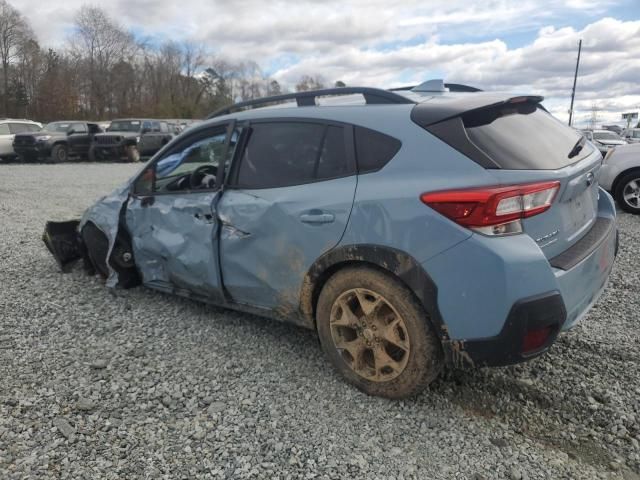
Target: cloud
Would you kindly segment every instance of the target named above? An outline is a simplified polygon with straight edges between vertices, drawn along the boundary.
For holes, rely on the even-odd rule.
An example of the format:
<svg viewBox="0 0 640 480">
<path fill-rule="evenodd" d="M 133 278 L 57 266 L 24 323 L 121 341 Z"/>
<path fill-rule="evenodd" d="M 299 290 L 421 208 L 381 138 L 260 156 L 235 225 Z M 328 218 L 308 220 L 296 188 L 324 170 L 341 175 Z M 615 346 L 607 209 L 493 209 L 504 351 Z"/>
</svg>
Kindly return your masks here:
<svg viewBox="0 0 640 480">
<path fill-rule="evenodd" d="M 475 85 L 485 89 L 532 92 L 546 95 L 548 107 L 561 118 L 566 118 L 578 40 L 584 39 L 576 106 L 586 112 L 594 103 L 602 108 L 603 119 L 611 120 L 622 109 L 640 108 L 637 98 L 640 92 L 640 22 L 606 18 L 605 13 L 617 5 L 640 13 L 634 0 L 487 0 L 481 3 L 462 0 L 282 0 L 241 0 L 236 2 L 188 0 L 178 2 L 166 0 L 103 0 L 98 6 L 139 36 L 156 39 L 189 39 L 203 44 L 214 54 L 238 60 L 255 60 L 270 74 L 286 85 L 294 85 L 303 74 L 320 75 L 328 81 L 342 80 L 346 83 L 390 87 L 445 75 L 446 80 Z M 43 45 L 61 46 L 72 27 L 74 15 L 84 0 L 66 0 L 62 8 L 58 2 L 45 3 L 40 0 L 20 0 L 15 6 L 25 14 Z M 509 41 L 511 35 L 527 36 L 515 46 Z M 582 29 L 574 28 L 577 19 L 581 19 Z"/>
</svg>

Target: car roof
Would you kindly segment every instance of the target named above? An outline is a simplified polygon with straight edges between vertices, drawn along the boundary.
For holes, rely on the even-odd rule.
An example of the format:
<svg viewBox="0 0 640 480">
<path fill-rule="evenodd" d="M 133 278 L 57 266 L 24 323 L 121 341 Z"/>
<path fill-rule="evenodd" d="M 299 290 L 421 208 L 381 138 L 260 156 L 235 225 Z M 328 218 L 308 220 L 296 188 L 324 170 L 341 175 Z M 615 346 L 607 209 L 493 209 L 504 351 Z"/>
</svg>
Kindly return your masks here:
<svg viewBox="0 0 640 480">
<path fill-rule="evenodd" d="M 26 123 L 36 124 L 40 123 L 32 120 L 24 119 L 23 119 L 3 118 L 1 120 L 0 118 L 0 123 L 7 122 L 19 122 Z"/>
<path fill-rule="evenodd" d="M 415 107 L 415 120 L 424 126 L 446 120 L 471 110 L 504 104 L 528 101 L 537 103 L 543 100 L 541 96 L 494 92 L 465 92 L 403 91 L 391 91 L 361 87 L 355 87 L 348 89 L 329 89 L 307 92 L 298 92 L 305 97 L 303 102 L 293 97 L 297 94 L 290 94 L 245 102 L 220 109 L 209 116 L 198 128 L 205 128 L 220 122 L 232 120 L 238 121 L 278 117 L 297 118 L 314 118 L 360 124 L 369 123 L 370 117 L 377 117 L 377 124 L 388 112 L 401 110 L 408 112 L 413 119 Z M 257 108 L 228 112 L 236 106 L 244 107 L 280 99 L 286 97 L 286 103 L 271 104 Z M 370 104 L 362 102 L 372 90 L 381 92 L 381 97 Z M 382 97 L 390 94 L 400 99 L 396 102 L 386 101 Z M 361 95 L 350 93 L 358 88 L 366 92 Z M 336 90 L 347 90 L 347 95 L 335 94 Z M 307 97 L 313 97 L 318 95 L 310 105 Z M 382 110 L 386 112 L 382 115 L 371 115 Z"/>
</svg>

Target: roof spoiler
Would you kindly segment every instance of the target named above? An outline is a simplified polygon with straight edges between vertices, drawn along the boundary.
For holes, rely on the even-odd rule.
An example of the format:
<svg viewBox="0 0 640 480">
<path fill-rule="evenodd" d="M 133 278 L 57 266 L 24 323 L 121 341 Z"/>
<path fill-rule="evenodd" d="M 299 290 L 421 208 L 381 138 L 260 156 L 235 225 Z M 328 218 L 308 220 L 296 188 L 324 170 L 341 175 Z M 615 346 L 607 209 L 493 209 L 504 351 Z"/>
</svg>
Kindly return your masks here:
<svg viewBox="0 0 640 480">
<path fill-rule="evenodd" d="M 413 120 L 421 126 L 426 127 L 469 112 L 511 104 L 516 104 L 528 102 L 533 103 L 539 103 L 543 101 L 545 97 L 536 95 L 505 97 L 505 93 L 490 93 L 488 92 L 481 95 L 463 96 L 445 96 L 421 103 L 417 104 L 414 108 L 411 115 Z"/>
</svg>

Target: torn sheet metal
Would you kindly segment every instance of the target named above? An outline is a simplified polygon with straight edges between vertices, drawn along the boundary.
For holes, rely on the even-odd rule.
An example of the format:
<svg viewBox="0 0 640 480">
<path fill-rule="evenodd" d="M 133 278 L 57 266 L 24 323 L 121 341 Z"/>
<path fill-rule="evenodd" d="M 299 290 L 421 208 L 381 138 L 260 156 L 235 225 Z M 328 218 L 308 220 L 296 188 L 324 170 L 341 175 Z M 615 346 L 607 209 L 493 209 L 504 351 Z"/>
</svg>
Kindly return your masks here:
<svg viewBox="0 0 640 480">
<path fill-rule="evenodd" d="M 107 237 L 109 244 L 107 259 L 110 258 L 116 239 L 118 231 L 120 219 L 120 213 L 129 196 L 131 181 L 129 181 L 106 196 L 100 199 L 85 211 L 78 227 L 78 231 L 81 232 L 84 225 L 91 221 Z M 106 262 L 109 273 L 106 283 L 108 287 L 113 288 L 117 286 L 118 282 L 118 276 L 108 261 Z"/>
<path fill-rule="evenodd" d="M 73 220 L 61 222 L 48 221 L 45 226 L 45 230 L 43 236 L 43 240 L 47 248 L 54 257 L 63 272 L 68 272 L 73 264 L 78 260 L 84 256 L 84 249 L 79 236 L 78 226 L 80 222 L 79 220 Z"/>
<path fill-rule="evenodd" d="M 205 192 L 191 192 L 186 195 L 157 195 L 151 205 L 143 205 L 140 199 L 132 197 L 126 210 L 126 224 L 132 239 L 132 246 L 136 264 L 145 284 L 158 287 L 184 289 L 211 298 L 221 297 L 221 284 L 219 276 L 217 234 L 218 222 L 213 209 L 220 192 Z"/>
</svg>

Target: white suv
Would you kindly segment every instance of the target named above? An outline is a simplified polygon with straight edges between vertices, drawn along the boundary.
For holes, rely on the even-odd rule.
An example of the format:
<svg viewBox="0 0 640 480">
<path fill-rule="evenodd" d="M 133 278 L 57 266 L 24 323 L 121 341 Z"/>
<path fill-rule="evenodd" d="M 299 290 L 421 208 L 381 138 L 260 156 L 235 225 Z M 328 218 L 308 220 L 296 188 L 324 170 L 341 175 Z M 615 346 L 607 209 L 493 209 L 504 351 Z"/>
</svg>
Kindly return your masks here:
<svg viewBox="0 0 640 480">
<path fill-rule="evenodd" d="M 0 160 L 6 160 L 17 157 L 16 156 L 12 145 L 15 134 L 22 133 L 36 132 L 41 130 L 42 126 L 41 124 L 33 121 L 20 119 L 0 119 Z"/>
</svg>

